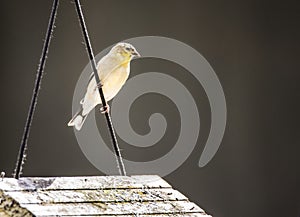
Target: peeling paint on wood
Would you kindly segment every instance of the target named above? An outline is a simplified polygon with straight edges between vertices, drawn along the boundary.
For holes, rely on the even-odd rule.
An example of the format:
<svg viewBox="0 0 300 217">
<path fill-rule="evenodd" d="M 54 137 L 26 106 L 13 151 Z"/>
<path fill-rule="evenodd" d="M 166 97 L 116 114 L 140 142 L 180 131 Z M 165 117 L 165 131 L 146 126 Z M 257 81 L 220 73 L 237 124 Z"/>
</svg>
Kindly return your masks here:
<svg viewBox="0 0 300 217">
<path fill-rule="evenodd" d="M 103 216 L 130 217 L 128 216 L 149 217 L 183 216 L 190 217 L 210 217 L 200 207 L 190 201 L 181 193 L 171 188 L 169 184 L 158 176 L 147 176 L 113 176 L 69 177 L 59 177 L 43 178 L 39 177 L 31 178 L 22 178 L 18 180 L 11 178 L 4 178 L 0 183 L 0 194 L 1 198 L 0 209 L 0 217 L 12 216 L 16 217 L 23 216 L 27 217 L 36 216 L 40 217 L 45 216 Z"/>
<path fill-rule="evenodd" d="M 195 210 L 190 210 L 195 204 L 185 201 L 176 201 L 172 202 L 169 201 L 165 202 L 138 202 L 130 203 L 132 202 L 116 203 L 78 203 L 56 204 L 45 204 L 41 205 L 37 204 L 24 204 L 24 207 L 33 213 L 39 216 L 48 216 L 54 213 L 62 213 L 65 215 L 83 215 L 87 214 L 98 215 L 120 215 L 124 214 L 128 215 L 133 214 L 149 214 L 162 213 L 171 214 L 180 212 L 184 213 L 195 212 L 203 212 L 203 210 L 196 206 Z"/>
<path fill-rule="evenodd" d="M 148 189 L 146 190 L 142 189 L 111 189 L 107 190 L 56 190 L 52 190 L 46 191 L 42 190 L 32 191 L 18 191 L 10 192 L 9 195 L 20 203 L 38 203 L 36 204 L 45 203 L 65 203 L 70 201 L 75 202 L 91 202 L 98 201 L 109 202 L 113 202 L 148 201 L 168 201 L 183 200 L 187 200 L 187 198 L 179 192 L 172 189 Z"/>
<path fill-rule="evenodd" d="M 184 213 L 180 214 L 161 214 L 147 215 L 142 214 L 124 215 L 104 215 L 83 216 L 86 217 L 106 217 L 104 216 L 109 217 L 211 217 L 211 216 L 204 213 Z M 78 215 L 70 215 L 72 216 L 67 216 L 70 217 L 78 217 Z"/>
<path fill-rule="evenodd" d="M 18 180 L 11 178 L 4 178 L 2 182 L 0 182 L 0 189 L 7 191 L 33 190 L 41 189 L 52 190 L 92 189 L 97 189 L 126 188 L 170 188 L 171 186 L 165 181 L 158 176 L 152 175 L 144 175 L 142 176 L 101 176 L 79 177 L 35 177 L 21 178 Z"/>
</svg>

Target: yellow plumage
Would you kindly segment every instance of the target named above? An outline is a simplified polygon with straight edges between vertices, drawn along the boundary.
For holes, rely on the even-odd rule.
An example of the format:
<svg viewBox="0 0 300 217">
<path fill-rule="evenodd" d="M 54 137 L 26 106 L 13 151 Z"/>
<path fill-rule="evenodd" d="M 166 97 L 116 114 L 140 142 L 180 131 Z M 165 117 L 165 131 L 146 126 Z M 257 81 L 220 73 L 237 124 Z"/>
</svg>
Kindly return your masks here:
<svg viewBox="0 0 300 217">
<path fill-rule="evenodd" d="M 111 100 L 120 90 L 125 83 L 128 78 L 130 71 L 130 62 L 132 58 L 139 55 L 135 48 L 131 45 L 127 43 L 119 43 L 113 47 L 108 54 L 101 59 L 97 65 L 97 71 L 102 84 L 102 88 L 106 101 Z M 96 105 L 101 104 L 101 100 L 97 89 L 97 85 L 93 76 L 88 85 L 85 96 L 80 102 L 81 106 L 80 110 L 78 111 L 68 124 L 68 126 L 74 126 L 78 130 L 80 130 L 86 118 L 89 113 Z"/>
</svg>

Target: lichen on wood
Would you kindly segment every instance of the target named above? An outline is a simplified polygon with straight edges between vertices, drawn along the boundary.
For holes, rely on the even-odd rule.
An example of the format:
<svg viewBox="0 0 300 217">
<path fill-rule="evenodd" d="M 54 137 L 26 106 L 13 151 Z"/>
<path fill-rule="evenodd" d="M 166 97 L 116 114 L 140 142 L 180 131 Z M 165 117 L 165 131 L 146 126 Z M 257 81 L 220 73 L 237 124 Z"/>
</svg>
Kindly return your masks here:
<svg viewBox="0 0 300 217">
<path fill-rule="evenodd" d="M 210 217 L 200 207 L 190 201 L 182 194 L 174 189 L 165 181 L 157 176 L 143 175 L 145 176 L 101 176 L 79 177 L 51 177 L 47 178 L 43 177 L 31 177 L 18 179 L 8 178 L 4 178 L 0 183 L 0 194 L 1 198 L 0 209 L 0 216 L 6 217 L 11 216 L 17 217 L 22 216 L 28 217 L 35 216 L 41 217 L 46 216 L 106 216 L 127 217 L 131 216 L 148 217 L 160 217 L 172 216 L 177 217 L 181 216 L 192 217 Z"/>
</svg>

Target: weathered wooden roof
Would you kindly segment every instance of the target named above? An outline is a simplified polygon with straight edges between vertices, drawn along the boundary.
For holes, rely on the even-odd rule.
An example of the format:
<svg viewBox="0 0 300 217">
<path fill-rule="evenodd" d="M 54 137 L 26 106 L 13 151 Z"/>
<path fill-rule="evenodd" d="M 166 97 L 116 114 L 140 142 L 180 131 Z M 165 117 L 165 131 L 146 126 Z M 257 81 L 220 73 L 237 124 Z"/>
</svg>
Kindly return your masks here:
<svg viewBox="0 0 300 217">
<path fill-rule="evenodd" d="M 174 189 L 165 181 L 159 177 L 147 175 L 148 176 L 102 176 L 80 177 L 63 177 L 41 178 L 42 177 L 16 179 L 8 178 L 0 179 L 0 194 L 1 198 L 0 209 L 0 217 L 12 216 L 14 217 L 51 216 L 110 216 L 125 217 L 129 216 L 150 217 L 166 216 L 209 217 L 202 209 L 195 204 L 191 202 L 182 194 Z"/>
</svg>

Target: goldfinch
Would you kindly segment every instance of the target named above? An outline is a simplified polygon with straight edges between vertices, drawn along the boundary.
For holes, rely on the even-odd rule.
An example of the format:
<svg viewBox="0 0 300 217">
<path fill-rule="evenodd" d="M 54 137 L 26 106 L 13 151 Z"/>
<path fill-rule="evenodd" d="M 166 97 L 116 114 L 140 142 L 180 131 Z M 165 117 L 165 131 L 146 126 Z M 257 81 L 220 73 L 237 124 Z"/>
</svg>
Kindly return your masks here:
<svg viewBox="0 0 300 217">
<path fill-rule="evenodd" d="M 82 127 L 90 111 L 95 108 L 95 105 L 102 104 L 98 90 L 98 85 L 101 85 L 106 101 L 109 101 L 115 97 L 125 83 L 128 78 L 130 71 L 130 63 L 133 58 L 140 56 L 136 49 L 130 44 L 121 42 L 115 45 L 109 52 L 109 53 L 100 60 L 97 65 L 97 72 L 100 78 L 101 84 L 96 84 L 93 72 L 90 78 L 84 98 L 80 102 L 80 109 L 69 122 L 67 126 L 74 126 L 76 130 L 80 130 Z M 109 107 L 105 108 L 101 108 L 102 113 L 109 112 Z"/>
</svg>

